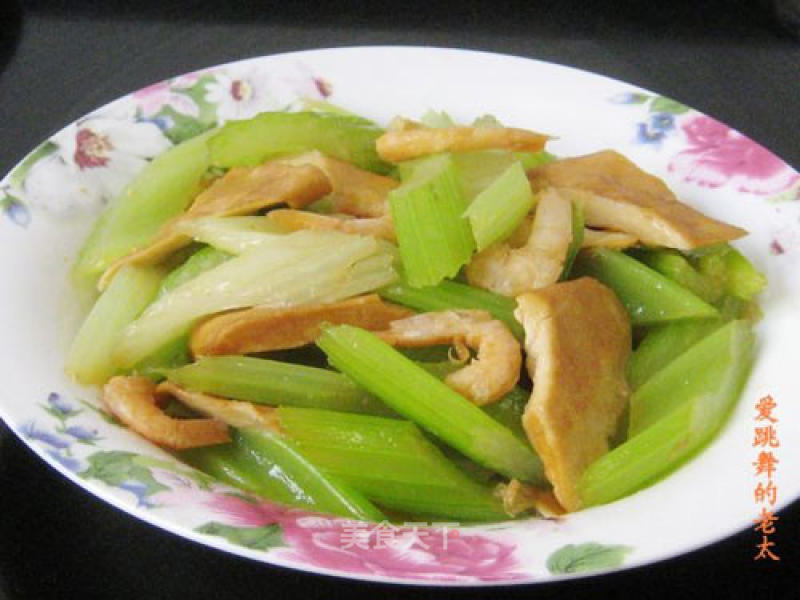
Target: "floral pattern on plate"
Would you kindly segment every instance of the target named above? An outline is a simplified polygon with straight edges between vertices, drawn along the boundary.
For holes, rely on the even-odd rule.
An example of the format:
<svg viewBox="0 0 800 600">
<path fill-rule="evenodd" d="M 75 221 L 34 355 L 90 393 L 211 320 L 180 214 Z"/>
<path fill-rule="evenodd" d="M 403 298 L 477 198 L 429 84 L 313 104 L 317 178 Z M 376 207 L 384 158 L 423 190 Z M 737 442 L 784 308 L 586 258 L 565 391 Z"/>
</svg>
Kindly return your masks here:
<svg viewBox="0 0 800 600">
<path fill-rule="evenodd" d="M 101 429 L 119 426 L 112 416 L 88 403 L 77 403 L 58 393 L 50 393 L 41 408 L 51 418 L 49 423 L 30 421 L 22 429 L 23 435 L 61 465 L 82 479 L 97 481 L 130 495 L 139 508 L 196 511 L 199 507 L 217 517 L 194 528 L 197 533 L 218 538 L 252 550 L 274 553 L 277 557 L 296 563 L 349 573 L 426 581 L 470 582 L 515 581 L 529 579 L 519 560 L 516 543 L 501 531 L 484 533 L 458 528 L 458 523 L 370 523 L 318 514 L 282 506 L 229 487 L 198 471 L 174 461 L 131 452 L 103 448 Z M 629 547 L 589 543 L 561 547 L 548 555 L 546 567 L 551 574 L 562 575 L 612 568 L 622 564 Z"/>
<path fill-rule="evenodd" d="M 31 220 L 31 210 L 43 210 L 54 214 L 95 213 L 121 192 L 125 184 L 154 157 L 171 147 L 229 120 L 246 119 L 266 110 L 292 110 L 300 107 L 304 99 L 321 100 L 331 95 L 332 89 L 329 83 L 313 74 L 301 63 L 283 68 L 265 68 L 257 64 L 196 72 L 148 86 L 70 125 L 42 144 L 14 169 L 0 190 L 0 212 L 16 225 L 27 227 Z"/>
</svg>

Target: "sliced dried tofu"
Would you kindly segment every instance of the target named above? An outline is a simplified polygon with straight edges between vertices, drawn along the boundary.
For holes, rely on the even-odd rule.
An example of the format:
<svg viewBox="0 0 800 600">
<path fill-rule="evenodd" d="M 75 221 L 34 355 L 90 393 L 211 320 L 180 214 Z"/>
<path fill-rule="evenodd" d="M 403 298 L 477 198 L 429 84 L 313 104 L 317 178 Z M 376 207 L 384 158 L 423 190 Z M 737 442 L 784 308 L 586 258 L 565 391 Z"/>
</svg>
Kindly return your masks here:
<svg viewBox="0 0 800 600">
<path fill-rule="evenodd" d="M 583 233 L 582 248 L 599 247 L 621 250 L 632 247 L 639 242 L 638 238 L 634 235 L 622 232 L 608 231 L 585 228 Z"/>
<path fill-rule="evenodd" d="M 631 351 L 631 329 L 626 311 L 612 291 L 592 278 L 585 278 L 560 283 L 518 296 L 515 315 L 525 329 L 526 364 L 533 382 L 533 392 L 522 416 L 523 428 L 543 462 L 546 474 L 561 505 L 570 513 L 582 507 L 577 487 L 580 476 L 589 465 L 608 451 L 609 438 L 613 435 L 626 405 L 629 393 L 625 375 L 626 363 Z"/>
<path fill-rule="evenodd" d="M 502 501 L 504 510 L 509 516 L 515 517 L 532 509 L 546 518 L 554 518 L 563 515 L 565 511 L 550 490 L 544 490 L 531 485 L 522 483 L 514 478 L 507 483 L 501 483 L 496 486 L 495 493 Z"/>
<path fill-rule="evenodd" d="M 329 198 L 333 212 L 337 212 L 359 217 L 379 217 L 390 213 L 387 200 L 388 193 L 400 184 L 397 180 L 361 169 L 347 162 L 326 156 L 318 151 L 313 151 L 288 159 L 281 159 L 285 164 L 296 165 L 311 165 L 320 169 L 327 177 L 331 184 L 332 188 Z"/>
<path fill-rule="evenodd" d="M 441 152 L 456 152 L 498 149 L 529 152 L 541 151 L 550 137 L 540 133 L 522 129 L 499 127 L 467 127 L 460 126 L 441 128 L 417 128 L 388 131 L 376 140 L 376 150 L 383 160 L 391 162 L 399 162 Z"/>
<path fill-rule="evenodd" d="M 496 244 L 477 254 L 466 267 L 466 275 L 470 284 L 507 296 L 516 296 L 527 291 L 543 287 L 556 282 L 562 273 L 572 236 L 572 204 L 556 189 L 547 189 L 541 193 L 527 239 L 523 246 L 515 248 L 509 243 Z M 519 229 L 528 228 L 523 222 Z"/>
<path fill-rule="evenodd" d="M 233 400 L 196 391 L 188 390 L 168 381 L 163 381 L 156 388 L 156 394 L 160 396 L 168 395 L 177 399 L 186 406 L 200 413 L 232 427 L 240 428 L 255 427 L 280 432 L 280 423 L 275 408 L 267 406 L 261 406 L 248 402 Z"/>
<path fill-rule="evenodd" d="M 607 150 L 592 154 L 559 160 L 531 169 L 528 174 L 533 190 L 555 187 L 571 193 L 573 199 L 582 205 L 586 223 L 591 226 L 626 232 L 638 237 L 645 244 L 686 250 L 739 238 L 747 234 L 745 230 L 713 219 L 680 202 L 662 180 L 640 169 L 628 159 L 615 151 Z"/>
<path fill-rule="evenodd" d="M 301 208 L 329 193 L 331 185 L 324 173 L 318 168 L 308 165 L 295 166 L 277 163 L 266 163 L 255 168 L 234 167 L 200 193 L 186 212 L 164 224 L 151 242 L 146 246 L 127 255 L 116 261 L 104 272 L 98 284 L 99 289 L 103 290 L 122 266 L 128 264 L 157 264 L 174 252 L 190 243 L 192 238 L 176 230 L 176 224 L 190 219 L 214 216 L 234 216 L 250 214 L 267 207 L 285 203 L 295 208 Z"/>
<path fill-rule="evenodd" d="M 252 353 L 294 348 L 311 343 L 320 335 L 320 328 L 325 323 L 354 325 L 370 330 L 379 330 L 388 327 L 391 322 L 415 314 L 407 308 L 384 302 L 376 293 L 329 304 L 318 304 L 286 308 L 256 307 L 227 313 L 213 317 L 199 325 L 191 334 L 190 347 L 194 356 Z"/>
<path fill-rule="evenodd" d="M 326 230 L 334 230 L 352 234 L 368 235 L 394 242 L 397 238 L 390 214 L 373 218 L 354 218 L 347 215 L 326 215 L 299 210 L 287 209 L 275 209 L 266 216 L 286 231 L 295 231 L 303 229 Z"/>
</svg>

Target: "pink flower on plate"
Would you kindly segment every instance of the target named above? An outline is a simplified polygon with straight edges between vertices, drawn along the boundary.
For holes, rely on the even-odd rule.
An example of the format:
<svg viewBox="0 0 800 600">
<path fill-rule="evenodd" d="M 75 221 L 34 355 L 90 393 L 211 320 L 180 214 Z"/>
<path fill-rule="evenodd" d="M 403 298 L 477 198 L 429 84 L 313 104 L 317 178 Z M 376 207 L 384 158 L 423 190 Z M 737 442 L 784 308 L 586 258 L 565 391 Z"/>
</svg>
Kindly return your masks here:
<svg viewBox="0 0 800 600">
<path fill-rule="evenodd" d="M 160 82 L 134 92 L 132 96 L 144 117 L 149 118 L 161 111 L 166 105 L 178 112 L 188 116 L 197 117 L 199 113 L 199 107 L 190 97 L 175 90 L 184 87 L 189 87 L 193 82 L 192 78 L 185 77 L 180 80 Z"/>
<path fill-rule="evenodd" d="M 441 527 L 412 527 L 358 522 L 313 515 L 298 516 L 288 513 L 281 521 L 284 539 L 292 549 L 283 551 L 283 556 L 311 565 L 353 573 L 435 581 L 482 581 L 518 579 L 525 576 L 514 569 L 519 565 L 514 555 L 515 546 L 497 541 L 479 534 L 466 534 L 458 530 Z"/>
<path fill-rule="evenodd" d="M 683 176 L 684 180 L 715 188 L 725 185 L 735 185 L 739 191 L 757 194 L 776 194 L 787 190 L 800 181 L 800 175 L 779 158 L 760 145 L 713 118 L 701 114 L 684 121 L 681 127 L 689 146 L 674 156 L 669 165 L 669 170 Z"/>
</svg>

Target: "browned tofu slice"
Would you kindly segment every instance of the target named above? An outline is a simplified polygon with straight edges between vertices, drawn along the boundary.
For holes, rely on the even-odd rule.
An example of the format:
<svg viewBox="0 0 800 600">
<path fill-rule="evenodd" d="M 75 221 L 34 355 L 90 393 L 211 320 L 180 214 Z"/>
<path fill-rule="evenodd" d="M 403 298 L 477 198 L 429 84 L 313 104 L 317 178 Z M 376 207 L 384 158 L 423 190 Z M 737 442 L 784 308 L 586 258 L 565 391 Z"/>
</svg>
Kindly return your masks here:
<svg viewBox="0 0 800 600">
<path fill-rule="evenodd" d="M 388 131 L 376 140 L 376 150 L 382 159 L 391 162 L 398 162 L 441 152 L 458 152 L 495 149 L 504 149 L 517 151 L 534 152 L 542 150 L 550 137 L 546 135 L 522 129 L 498 127 L 460 127 L 428 128 L 424 127 L 400 130 Z"/>
<path fill-rule="evenodd" d="M 295 231 L 303 229 L 324 230 L 334 230 L 349 234 L 368 235 L 394 242 L 396 242 L 396 236 L 391 214 L 386 214 L 380 217 L 355 218 L 345 214 L 319 214 L 308 211 L 289 209 L 276 209 L 269 212 L 267 217 L 285 231 Z"/>
<path fill-rule="evenodd" d="M 409 309 L 385 302 L 376 293 L 329 304 L 318 304 L 286 308 L 256 307 L 227 313 L 210 318 L 195 329 L 191 336 L 190 347 L 194 356 L 234 354 L 243 354 L 295 348 L 311 343 L 319 336 L 322 324 L 350 324 L 370 330 L 379 330 L 387 328 L 391 322 L 415 314 Z"/>
<path fill-rule="evenodd" d="M 592 154 L 555 161 L 532 169 L 528 174 L 534 192 L 551 186 L 572 192 L 572 199 L 582 204 L 586 225 L 631 233 L 645 244 L 685 250 L 736 239 L 747 234 L 745 230 L 713 219 L 680 202 L 662 180 L 643 171 L 625 157 L 615 151 L 607 150 Z"/>
<path fill-rule="evenodd" d="M 157 264 L 174 252 L 190 243 L 192 238 L 176 230 L 176 224 L 191 219 L 213 216 L 235 216 L 252 214 L 266 207 L 285 203 L 294 208 L 302 208 L 331 192 L 331 185 L 324 173 L 318 168 L 308 165 L 295 166 L 277 163 L 266 163 L 254 168 L 234 167 L 199 194 L 187 211 L 163 225 L 153 240 L 146 246 L 129 254 L 114 262 L 101 277 L 97 287 L 104 289 L 122 266 L 128 264 Z"/>
<path fill-rule="evenodd" d="M 316 150 L 288 159 L 282 159 L 286 164 L 297 165 L 312 165 L 324 172 L 331 184 L 332 188 L 330 199 L 333 211 L 359 217 L 380 217 L 389 213 L 387 199 L 388 193 L 400 184 L 397 180 L 361 169 L 347 162 L 326 156 Z"/>
<path fill-rule="evenodd" d="M 533 392 L 523 414 L 523 426 L 530 441 L 543 461 L 546 475 L 552 484 L 556 498 L 567 511 L 574 511 L 582 507 L 576 486 L 582 473 L 591 463 L 608 451 L 608 439 L 615 431 L 629 396 L 624 370 L 631 350 L 631 333 L 628 315 L 620 302 L 611 290 L 592 278 L 584 278 L 556 284 L 523 294 L 517 298 L 518 306 L 515 315 L 524 327 L 527 367 L 533 382 Z"/>
</svg>

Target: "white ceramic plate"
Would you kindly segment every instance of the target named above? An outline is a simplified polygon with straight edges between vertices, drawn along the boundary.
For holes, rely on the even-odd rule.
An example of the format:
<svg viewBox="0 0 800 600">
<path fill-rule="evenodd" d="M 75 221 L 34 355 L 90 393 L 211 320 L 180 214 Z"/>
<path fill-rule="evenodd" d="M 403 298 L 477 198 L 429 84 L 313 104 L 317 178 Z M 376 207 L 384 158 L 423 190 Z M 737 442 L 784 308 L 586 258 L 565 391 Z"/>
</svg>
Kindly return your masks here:
<svg viewBox="0 0 800 600">
<path fill-rule="evenodd" d="M 0 330 L 3 342 L 0 352 L 0 417 L 45 460 L 84 488 L 136 517 L 205 544 L 257 560 L 305 570 L 370 580 L 466 585 L 541 581 L 639 565 L 687 552 L 750 526 L 763 507 L 775 511 L 800 495 L 800 416 L 793 350 L 800 336 L 798 258 L 800 254 L 799 175 L 771 153 L 724 125 L 674 101 L 618 81 L 556 65 L 500 55 L 432 48 L 350 48 L 295 53 L 254 59 L 178 77 L 128 95 L 71 124 L 33 151 L 0 185 Z M 377 530 L 355 542 L 357 525 L 244 500 L 223 486 L 210 484 L 155 447 L 103 418 L 95 389 L 79 387 L 63 376 L 65 350 L 80 320 L 67 278 L 68 267 L 97 213 L 150 158 L 210 123 L 249 117 L 261 111 L 287 108 L 304 96 L 323 98 L 383 123 L 398 113 L 416 118 L 430 108 L 447 110 L 459 122 L 490 112 L 505 123 L 558 135 L 550 150 L 564 156 L 613 147 L 665 180 L 683 200 L 709 214 L 748 229 L 752 234 L 737 244 L 770 279 L 762 300 L 765 317 L 758 327 L 759 350 L 755 368 L 733 416 L 713 443 L 695 459 L 662 482 L 622 500 L 555 520 L 533 520 L 451 530 L 437 525 L 393 530 L 391 544 Z M 775 398 L 779 447 L 771 449 L 779 461 L 773 480 L 777 503 L 755 500 L 756 486 L 767 479 L 754 471 L 760 448 L 753 444 L 757 400 L 768 394 Z"/>
</svg>

